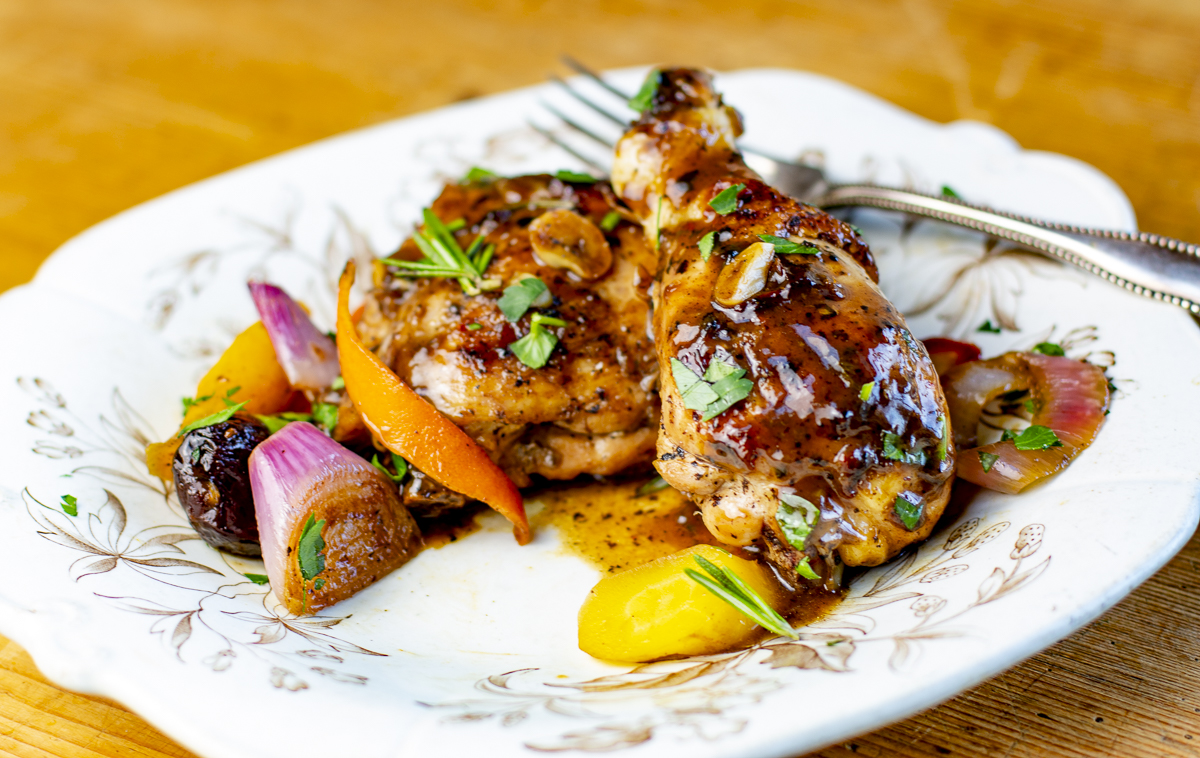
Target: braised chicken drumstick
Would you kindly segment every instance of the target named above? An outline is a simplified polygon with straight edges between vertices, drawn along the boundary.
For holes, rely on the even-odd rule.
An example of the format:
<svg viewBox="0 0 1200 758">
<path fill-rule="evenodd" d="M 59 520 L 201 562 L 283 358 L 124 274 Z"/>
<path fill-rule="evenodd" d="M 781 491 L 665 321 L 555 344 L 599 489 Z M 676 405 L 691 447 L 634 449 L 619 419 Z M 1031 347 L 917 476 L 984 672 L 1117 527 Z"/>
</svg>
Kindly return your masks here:
<svg viewBox="0 0 1200 758">
<path fill-rule="evenodd" d="M 773 190 L 746 166 L 734 143 L 742 129 L 738 112 L 722 103 L 708 74 L 691 68 L 656 71 L 657 86 L 647 108 L 618 143 L 612 181 L 617 192 L 641 220 L 659 261 L 652 322 L 659 361 L 662 413 L 655 465 L 663 477 L 697 503 L 712 534 L 729 545 L 748 545 L 762 538 L 774 563 L 836 580 L 838 556 L 846 565 L 877 565 L 929 534 L 947 502 L 956 461 L 947 406 L 934 368 L 922 344 L 912 336 L 899 312 L 879 290 L 876 265 L 863 239 L 847 224 Z"/>
</svg>

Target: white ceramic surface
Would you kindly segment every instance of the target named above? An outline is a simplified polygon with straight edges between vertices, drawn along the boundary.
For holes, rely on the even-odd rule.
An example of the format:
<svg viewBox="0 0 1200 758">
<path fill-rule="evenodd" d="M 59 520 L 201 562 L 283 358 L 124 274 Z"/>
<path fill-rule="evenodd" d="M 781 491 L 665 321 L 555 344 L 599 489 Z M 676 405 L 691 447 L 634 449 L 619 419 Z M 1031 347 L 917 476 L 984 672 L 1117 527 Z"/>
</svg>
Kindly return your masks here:
<svg viewBox="0 0 1200 758">
<path fill-rule="evenodd" d="M 182 397 L 232 336 L 255 318 L 243 281 L 263 273 L 312 304 L 319 324 L 331 324 L 333 278 L 348 255 L 373 256 L 397 245 L 443 182 L 477 163 L 503 173 L 580 167 L 525 126 L 541 98 L 562 96 L 541 87 L 474 101 L 323 141 L 185 188 L 121 214 L 70 241 L 47 261 L 34 282 L 0 297 L 0 529 L 7 536 L 0 557 L 0 631 L 27 647 L 44 673 L 66 687 L 117 698 L 192 750 L 206 756 L 425 756 L 487 753 L 498 758 L 546 750 L 627 750 L 638 756 L 781 756 L 801 753 L 927 708 L 1062 638 L 1122 598 L 1181 548 L 1197 524 L 1197 467 L 1191 442 L 1200 421 L 1200 333 L 1186 315 L 1019 250 L 989 249 L 977 235 L 872 212 L 853 213 L 879 257 L 884 288 L 908 314 L 917 336 L 968 335 L 991 354 L 1052 338 L 1066 343 L 1070 354 L 1109 365 L 1120 392 L 1099 440 L 1063 474 L 1019 497 L 983 495 L 915 555 L 862 576 L 841 608 L 796 642 L 630 670 L 592 660 L 575 648 L 575 611 L 598 573 L 560 550 L 552 531 L 519 549 L 498 516 L 466 540 L 429 552 L 355 598 L 312 620 L 280 617 L 266 590 L 241 578 L 254 564 L 224 558 L 195 539 L 175 501 L 143 470 L 140 445 L 174 430 Z M 724 74 L 717 83 L 746 117 L 747 143 L 823 161 L 835 180 L 867 179 L 933 191 L 945 183 L 970 200 L 1065 222 L 1133 229 L 1132 211 L 1118 188 L 1092 168 L 1061 156 L 1022 151 L 1004 133 L 978 123 L 933 124 L 832 80 L 797 72 L 758 70 Z M 1017 328 L 997 335 L 974 332 L 985 318 Z M 616 72 L 626 89 L 635 89 L 642 71 Z M 78 496 L 78 516 L 63 513 L 60 497 Z"/>
</svg>

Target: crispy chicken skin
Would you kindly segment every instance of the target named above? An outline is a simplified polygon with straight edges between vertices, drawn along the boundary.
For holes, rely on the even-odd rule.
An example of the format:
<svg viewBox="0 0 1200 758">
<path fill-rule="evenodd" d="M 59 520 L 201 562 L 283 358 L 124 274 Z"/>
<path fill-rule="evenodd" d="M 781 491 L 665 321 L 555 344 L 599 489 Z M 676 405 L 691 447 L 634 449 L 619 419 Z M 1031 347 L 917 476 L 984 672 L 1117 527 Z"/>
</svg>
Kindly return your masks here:
<svg viewBox="0 0 1200 758">
<path fill-rule="evenodd" d="M 745 165 L 733 142 L 741 132 L 740 116 L 714 93 L 709 75 L 693 69 L 662 70 L 652 105 L 619 141 L 613 175 L 614 189 L 642 221 L 648 239 L 659 247 L 653 326 L 660 366 L 661 420 L 656 467 L 671 485 L 688 494 L 701 508 L 706 523 L 718 540 L 744 546 L 762 538 L 774 563 L 794 567 L 804 556 L 787 542 L 776 518 L 781 493 L 800 495 L 819 507 L 821 516 L 805 547 L 814 567 L 829 576 L 838 555 L 846 565 L 876 565 L 929 534 L 948 499 L 955 464 L 945 399 L 927 353 L 877 286 L 877 269 L 865 243 L 847 224 L 773 190 Z M 715 359 L 738 364 L 754 384 L 749 396 L 707 421 L 686 406 L 671 371 L 672 358 L 701 376 Z M 762 234 L 804 243 L 806 254 L 784 254 L 758 246 Z M 723 216 L 709 205 L 720 192 L 741 183 L 734 209 Z M 919 521 L 908 530 L 894 508 L 899 497 L 921 508 Z M 700 240 L 712 231 L 714 244 L 708 261 L 701 256 Z"/>
<path fill-rule="evenodd" d="M 623 220 L 607 233 L 599 227 L 611 211 L 622 213 L 607 183 L 566 182 L 547 175 L 448 185 L 432 205 L 432 211 L 446 224 L 461 218 L 466 225 L 455 234 L 464 250 L 480 234 L 496 249 L 485 275 L 499 282 L 495 289 L 468 297 L 456 280 L 443 278 L 409 279 L 381 263 L 376 270 L 376 288 L 368 299 L 359 329 L 365 340 L 400 377 L 479 442 L 519 487 L 528 485 L 535 474 L 551 479 L 570 479 L 582 474 L 610 475 L 636 465 L 650 466 L 657 433 L 656 358 L 648 331 L 651 277 L 655 258 L 636 222 Z M 522 363 L 507 347 L 529 332 L 533 311 L 565 320 L 567 327 L 548 327 L 560 340 L 546 365 L 535 370 Z M 527 276 L 539 277 L 549 288 L 549 297 L 512 324 L 497 306 L 504 288 Z M 393 257 L 417 261 L 422 254 L 410 238 Z"/>
</svg>

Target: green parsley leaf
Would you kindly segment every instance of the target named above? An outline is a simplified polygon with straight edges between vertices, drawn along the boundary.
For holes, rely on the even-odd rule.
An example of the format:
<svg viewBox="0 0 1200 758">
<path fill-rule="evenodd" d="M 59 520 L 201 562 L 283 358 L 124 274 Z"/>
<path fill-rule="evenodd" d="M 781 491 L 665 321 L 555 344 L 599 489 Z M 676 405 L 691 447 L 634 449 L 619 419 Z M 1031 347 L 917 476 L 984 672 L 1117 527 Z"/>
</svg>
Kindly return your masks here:
<svg viewBox="0 0 1200 758">
<path fill-rule="evenodd" d="M 371 464 L 387 476 L 393 483 L 400 483 L 406 475 L 408 470 L 408 465 L 406 460 L 392 452 L 391 455 L 392 462 L 396 473 L 389 471 L 379 459 L 377 452 L 373 456 Z"/>
<path fill-rule="evenodd" d="M 1053 356 L 1060 357 L 1065 355 L 1065 352 L 1059 344 L 1048 342 L 1042 342 L 1033 347 L 1032 352 L 1048 356 Z"/>
<path fill-rule="evenodd" d="M 320 591 L 325 585 L 325 579 L 321 578 L 317 578 L 313 584 L 314 591 Z"/>
<path fill-rule="evenodd" d="M 686 575 L 729 604 L 756 623 L 777 634 L 798 640 L 798 633 L 756 592 L 732 571 L 716 565 L 699 555 L 694 555 L 695 562 L 709 575 L 706 576 L 692 569 L 683 570 Z"/>
<path fill-rule="evenodd" d="M 775 518 L 789 544 L 802 553 L 805 549 L 806 541 L 820 515 L 817 506 L 801 496 L 790 493 L 780 493 L 780 502 L 776 511 Z"/>
<path fill-rule="evenodd" d="M 194 406 L 213 398 L 212 394 L 201 397 L 194 398 L 188 397 L 181 398 L 183 406 L 183 412 L 185 416 L 190 410 Z"/>
<path fill-rule="evenodd" d="M 1042 450 L 1063 445 L 1054 431 L 1044 426 L 1034 425 L 1027 428 L 1013 439 L 1015 447 L 1019 450 Z"/>
<path fill-rule="evenodd" d="M 224 397 L 226 398 L 230 398 L 236 393 L 241 390 L 241 385 L 234 387 L 227 391 Z"/>
<path fill-rule="evenodd" d="M 884 432 L 883 456 L 888 459 L 920 466 L 925 466 L 927 459 L 924 450 L 909 450 L 900 436 L 890 432 Z"/>
<path fill-rule="evenodd" d="M 508 349 L 525 365 L 534 369 L 539 369 L 547 363 L 552 352 L 558 341 L 558 337 L 545 329 L 543 325 L 548 324 L 554 326 L 564 327 L 568 324 L 560 319 L 545 316 L 537 312 L 532 318 L 530 331 L 526 336 L 508 345 Z"/>
<path fill-rule="evenodd" d="M 337 405 L 329 403 L 315 403 L 312 407 L 312 417 L 317 426 L 328 432 L 332 432 L 338 422 L 339 409 Z"/>
<path fill-rule="evenodd" d="M 466 329 L 470 331 L 476 331 L 482 329 L 482 324 L 476 322 L 466 325 Z"/>
<path fill-rule="evenodd" d="M 1027 398 L 1022 404 L 1025 410 L 1031 414 L 1036 414 L 1037 410 L 1037 404 L 1033 398 Z"/>
<path fill-rule="evenodd" d="M 639 113 L 643 113 L 648 110 L 653 104 L 653 97 L 659 86 L 661 75 L 659 70 L 653 69 L 649 73 L 638 91 L 628 102 L 628 106 Z"/>
<path fill-rule="evenodd" d="M 946 185 L 942 185 L 941 190 L 941 194 L 945 197 L 962 200 L 962 199 L 950 186 Z"/>
<path fill-rule="evenodd" d="M 754 383 L 750 380 L 737 375 L 727 377 L 713 384 L 712 389 L 719 396 L 718 400 L 709 405 L 701 419 L 707 421 L 719 415 L 736 403 L 750 395 L 754 387 Z M 744 373 L 743 369 L 738 371 Z"/>
<path fill-rule="evenodd" d="M 717 382 L 730 376 L 737 378 L 744 376 L 746 372 L 734 363 L 729 362 L 719 357 L 715 357 L 711 360 L 702 380 L 712 383 Z"/>
<path fill-rule="evenodd" d="M 639 486 L 635 493 L 635 497 L 641 497 L 667 488 L 670 486 L 665 479 L 660 476 L 659 475 Z"/>
<path fill-rule="evenodd" d="M 993 324 L 989 319 L 984 322 L 977 330 L 977 332 L 998 334 L 1001 333 L 1001 327 Z"/>
<path fill-rule="evenodd" d="M 609 211 L 604 217 L 600 223 L 600 228 L 607 233 L 613 231 L 620 222 L 622 218 L 621 214 L 616 211 Z"/>
<path fill-rule="evenodd" d="M 737 196 L 747 185 L 740 183 L 739 184 L 729 187 L 717 194 L 713 199 L 709 201 L 708 206 L 717 213 L 721 215 L 726 215 L 734 211 L 737 207 Z"/>
<path fill-rule="evenodd" d="M 875 380 L 862 385 L 859 392 L 860 401 L 867 402 L 870 398 L 875 386 Z"/>
<path fill-rule="evenodd" d="M 464 177 L 464 183 L 477 183 L 486 182 L 494 179 L 499 178 L 497 174 L 489 170 L 477 166 L 471 168 Z"/>
<path fill-rule="evenodd" d="M 569 170 L 559 170 L 554 173 L 554 177 L 562 181 L 567 182 L 593 184 L 599 181 L 598 178 L 586 173 Z"/>
<path fill-rule="evenodd" d="M 798 562 L 796 569 L 797 573 L 802 577 L 811 581 L 820 579 L 819 575 L 811 568 L 808 556 L 805 556 L 802 560 Z"/>
<path fill-rule="evenodd" d="M 339 375 L 332 382 L 330 386 L 330 390 L 335 391 L 342 391 L 345 387 L 345 382 L 343 377 Z"/>
<path fill-rule="evenodd" d="M 990 472 L 993 466 L 1000 456 L 996 454 L 986 452 L 981 450 L 978 454 L 982 469 L 986 473 Z"/>
<path fill-rule="evenodd" d="M 266 426 L 269 434 L 274 434 L 286 426 L 290 421 L 277 416 L 263 415 L 256 415 L 256 418 Z M 201 448 L 198 448 L 192 452 L 199 452 Z"/>
<path fill-rule="evenodd" d="M 309 518 L 302 530 L 297 547 L 297 558 L 300 571 L 304 580 L 311 580 L 325 570 L 325 557 L 322 551 L 327 547 L 321 533 L 325 524 L 325 520 L 316 521 L 314 514 L 310 514 Z"/>
<path fill-rule="evenodd" d="M 1016 433 L 1009 429 L 1003 429 L 1001 437 L 1000 442 L 1010 441 L 1016 439 L 1017 435 Z"/>
<path fill-rule="evenodd" d="M 263 574 L 249 573 L 242 574 L 250 581 L 257 585 L 264 585 L 269 583 L 269 576 Z"/>
<path fill-rule="evenodd" d="M 547 285 L 537 277 L 528 277 L 508 286 L 503 293 L 497 304 L 504 315 L 510 322 L 516 322 L 522 317 L 535 301 L 548 291 Z"/>
<path fill-rule="evenodd" d="M 784 255 L 800 254 L 807 255 L 812 255 L 819 252 L 818 248 L 812 245 L 804 244 L 795 242 L 789 239 L 770 235 L 758 235 L 759 239 L 763 242 L 772 244 L 776 253 Z"/>
<path fill-rule="evenodd" d="M 941 423 L 941 433 L 937 447 L 937 456 L 939 461 L 945 461 L 948 455 L 948 449 L 950 434 L 949 424 L 948 419 L 943 417 L 939 419 Z"/>
<path fill-rule="evenodd" d="M 923 505 L 919 503 L 914 503 L 900 494 L 896 499 L 893 508 L 894 512 L 901 521 L 907 530 L 912 531 L 919 523 L 921 519 L 923 509 Z"/>
<path fill-rule="evenodd" d="M 228 407 L 220 411 L 198 420 L 184 427 L 178 432 L 177 437 L 182 437 L 193 431 L 220 423 L 226 421 L 245 406 L 247 402 L 243 402 Z"/>
<path fill-rule="evenodd" d="M 77 498 L 69 494 L 62 496 L 61 507 L 64 513 L 75 518 L 78 514 L 77 505 Z"/>
<path fill-rule="evenodd" d="M 707 262 L 711 256 L 713 251 L 715 236 L 715 232 L 710 231 L 701 238 L 698 243 L 698 247 L 702 261 Z"/>
<path fill-rule="evenodd" d="M 671 358 L 670 363 L 673 378 L 685 407 L 690 410 L 703 411 L 712 403 L 718 400 L 719 396 L 714 392 L 709 384 L 703 381 L 701 377 L 676 358 Z"/>
</svg>

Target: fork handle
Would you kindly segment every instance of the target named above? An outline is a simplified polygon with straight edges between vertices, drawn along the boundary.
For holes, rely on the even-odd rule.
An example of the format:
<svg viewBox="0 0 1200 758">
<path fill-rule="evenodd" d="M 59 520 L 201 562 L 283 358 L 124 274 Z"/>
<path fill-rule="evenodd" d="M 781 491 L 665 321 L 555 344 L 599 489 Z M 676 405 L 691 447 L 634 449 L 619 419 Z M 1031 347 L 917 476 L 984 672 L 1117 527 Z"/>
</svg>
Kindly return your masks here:
<svg viewBox="0 0 1200 758">
<path fill-rule="evenodd" d="M 1066 261 L 1136 293 L 1183 307 L 1194 314 L 1200 314 L 1200 246 L 1153 234 L 1091 229 L 1043 221 L 966 203 L 956 199 L 870 185 L 834 185 L 813 204 L 821 208 L 863 206 L 903 212 L 972 229 Z"/>
</svg>

